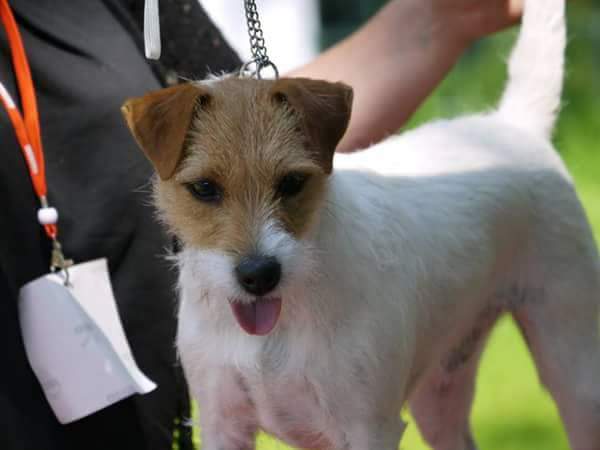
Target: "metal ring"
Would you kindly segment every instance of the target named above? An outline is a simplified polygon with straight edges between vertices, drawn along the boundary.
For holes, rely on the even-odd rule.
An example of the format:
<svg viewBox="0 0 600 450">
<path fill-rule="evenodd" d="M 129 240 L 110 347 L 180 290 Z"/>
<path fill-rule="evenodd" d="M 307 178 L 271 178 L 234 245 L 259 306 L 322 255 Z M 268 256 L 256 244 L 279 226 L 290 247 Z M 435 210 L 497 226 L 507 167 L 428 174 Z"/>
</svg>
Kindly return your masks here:
<svg viewBox="0 0 600 450">
<path fill-rule="evenodd" d="M 258 79 L 262 79 L 261 72 L 265 69 L 270 68 L 273 70 L 275 79 L 279 79 L 279 72 L 276 66 L 272 61 L 268 60 L 266 62 L 262 62 L 258 59 L 253 59 L 245 63 L 244 63 L 240 69 L 239 74 L 242 77 L 255 77 Z M 255 67 L 252 68 L 253 64 Z"/>
<path fill-rule="evenodd" d="M 273 70 L 274 74 L 274 78 L 277 79 L 279 78 L 279 72 L 276 66 L 272 61 L 268 60 L 262 64 L 258 64 L 256 75 L 258 79 L 262 79 L 261 72 L 263 70 L 270 67 Z"/>
<path fill-rule="evenodd" d="M 243 64 L 241 68 L 240 67 L 239 75 L 242 77 L 253 77 L 256 75 L 258 68 L 258 64 L 257 60 L 253 59 L 252 59 Z M 251 69 L 252 64 L 257 66 L 253 69 Z"/>
<path fill-rule="evenodd" d="M 71 286 L 70 280 L 70 276 L 69 271 L 67 268 L 63 268 L 61 271 L 61 272 L 64 276 L 64 286 L 67 287 Z"/>
<path fill-rule="evenodd" d="M 51 271 L 52 273 L 62 277 L 64 281 L 63 280 L 63 284 L 66 288 L 67 287 L 71 286 L 70 280 L 70 276 L 68 268 L 64 267 L 65 268 L 55 267 L 51 267 Z"/>
</svg>

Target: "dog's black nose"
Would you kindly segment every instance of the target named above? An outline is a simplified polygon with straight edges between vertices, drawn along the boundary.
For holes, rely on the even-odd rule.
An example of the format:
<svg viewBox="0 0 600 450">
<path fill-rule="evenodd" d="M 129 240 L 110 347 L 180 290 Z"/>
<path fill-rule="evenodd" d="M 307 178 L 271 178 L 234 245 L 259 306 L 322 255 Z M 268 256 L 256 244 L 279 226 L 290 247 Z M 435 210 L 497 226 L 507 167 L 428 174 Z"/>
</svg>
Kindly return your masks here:
<svg viewBox="0 0 600 450">
<path fill-rule="evenodd" d="M 235 273 L 238 281 L 245 291 L 251 294 L 261 296 L 267 294 L 275 288 L 281 279 L 281 265 L 276 258 L 263 256 L 253 256 L 242 259 L 235 269 Z"/>
</svg>

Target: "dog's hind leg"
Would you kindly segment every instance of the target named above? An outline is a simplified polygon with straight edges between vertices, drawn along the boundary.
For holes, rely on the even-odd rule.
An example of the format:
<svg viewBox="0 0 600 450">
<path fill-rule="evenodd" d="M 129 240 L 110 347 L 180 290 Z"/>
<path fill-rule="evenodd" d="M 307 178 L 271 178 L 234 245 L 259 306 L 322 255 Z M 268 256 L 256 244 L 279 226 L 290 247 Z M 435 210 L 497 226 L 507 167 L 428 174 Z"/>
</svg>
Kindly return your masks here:
<svg viewBox="0 0 600 450">
<path fill-rule="evenodd" d="M 571 250 L 552 255 L 553 266 L 546 269 L 542 277 L 544 289 L 514 308 L 514 315 L 523 333 L 535 360 L 540 379 L 550 391 L 557 404 L 565 425 L 573 450 L 600 450 L 600 263 L 591 238 L 584 246 L 571 245 Z M 547 254 L 544 259 L 548 261 Z"/>
</svg>

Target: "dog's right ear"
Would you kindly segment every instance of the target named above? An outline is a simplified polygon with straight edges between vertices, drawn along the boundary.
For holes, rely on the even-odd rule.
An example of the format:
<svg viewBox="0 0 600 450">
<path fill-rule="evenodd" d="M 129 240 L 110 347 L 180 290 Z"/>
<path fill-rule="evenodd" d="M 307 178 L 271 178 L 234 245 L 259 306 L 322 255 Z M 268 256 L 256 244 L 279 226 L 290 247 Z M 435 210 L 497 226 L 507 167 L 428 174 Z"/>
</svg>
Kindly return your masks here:
<svg viewBox="0 0 600 450">
<path fill-rule="evenodd" d="M 121 109 L 127 123 L 136 141 L 155 168 L 161 179 L 165 180 L 170 178 L 174 173 L 182 157 L 184 142 L 197 107 L 207 105 L 211 97 L 204 87 L 189 83 L 185 83 L 146 94 L 142 97 L 129 99 L 124 104 Z"/>
<path fill-rule="evenodd" d="M 326 173 L 331 173 L 333 166 L 333 157 L 335 149 L 347 129 L 351 115 L 353 96 L 353 91 L 351 87 L 345 84 L 305 78 L 282 78 L 274 82 L 271 91 L 271 97 L 276 103 L 287 105 L 298 114 L 301 120 L 301 126 L 312 153 L 321 164 Z"/>
</svg>

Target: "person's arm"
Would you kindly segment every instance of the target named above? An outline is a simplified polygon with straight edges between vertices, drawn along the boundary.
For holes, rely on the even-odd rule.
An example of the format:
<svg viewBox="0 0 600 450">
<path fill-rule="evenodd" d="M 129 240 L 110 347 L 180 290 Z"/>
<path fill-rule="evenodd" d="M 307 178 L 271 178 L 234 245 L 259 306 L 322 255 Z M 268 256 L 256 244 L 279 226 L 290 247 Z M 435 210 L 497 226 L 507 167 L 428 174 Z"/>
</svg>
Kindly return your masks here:
<svg viewBox="0 0 600 450">
<path fill-rule="evenodd" d="M 338 147 L 338 151 L 350 151 L 365 147 L 398 130 L 458 60 L 461 54 L 474 40 L 504 28 L 516 22 L 520 16 L 523 0 L 392 0 L 363 27 L 348 38 L 325 52 L 310 63 L 292 72 L 289 76 L 300 76 L 346 82 L 354 88 L 354 107 L 349 128 Z"/>
</svg>

